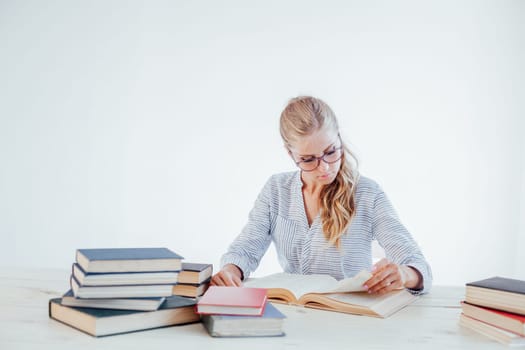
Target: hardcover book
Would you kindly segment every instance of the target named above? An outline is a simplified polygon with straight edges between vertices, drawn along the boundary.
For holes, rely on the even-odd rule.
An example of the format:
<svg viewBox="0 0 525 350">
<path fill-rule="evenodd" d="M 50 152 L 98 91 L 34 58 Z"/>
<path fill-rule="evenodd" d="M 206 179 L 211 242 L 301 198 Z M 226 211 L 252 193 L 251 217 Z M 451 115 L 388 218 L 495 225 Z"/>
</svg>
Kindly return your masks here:
<svg viewBox="0 0 525 350">
<path fill-rule="evenodd" d="M 212 264 L 200 263 L 192 263 L 182 262 L 182 270 L 180 273 L 178 282 L 185 284 L 200 284 L 209 279 L 212 275 L 213 268 Z"/>
<path fill-rule="evenodd" d="M 265 289 L 259 288 L 235 287 L 215 286 L 211 286 L 199 300 L 196 306 L 196 312 L 200 314 L 213 314 L 236 315 L 255 315 L 259 316 L 263 313 L 267 299 L 267 294 Z"/>
<path fill-rule="evenodd" d="M 156 297 L 162 297 L 171 296 L 172 294 L 173 284 L 153 285 L 137 285 L 115 286 L 81 286 L 72 275 L 71 277 L 70 282 L 72 292 L 76 298 L 91 298 L 95 299 L 100 298 L 133 298 Z"/>
<path fill-rule="evenodd" d="M 79 330 L 96 337 L 125 333 L 149 329 L 192 323 L 200 321 L 200 317 L 194 311 L 195 301 L 191 299 L 176 296 L 168 297 L 157 311 L 145 311 L 115 310 L 91 308 L 71 307 L 62 305 L 60 297 L 49 301 L 49 316 L 54 319 Z"/>
<path fill-rule="evenodd" d="M 166 248 L 101 248 L 97 249 L 78 249 L 76 253 L 76 261 L 86 273 L 97 272 L 101 273 L 108 272 L 137 272 L 160 271 L 176 271 L 180 270 L 183 257 Z"/>
<path fill-rule="evenodd" d="M 329 275 L 306 275 L 279 273 L 260 278 L 248 280 L 244 286 L 263 288 L 267 288 L 269 300 L 279 303 L 284 303 L 332 311 L 378 317 L 384 318 L 389 316 L 417 299 L 418 298 L 402 288 L 383 295 L 372 295 L 364 292 L 363 283 L 370 278 L 371 274 L 363 270 L 356 276 L 338 281 Z"/>
<path fill-rule="evenodd" d="M 211 278 L 207 278 L 209 279 L 199 284 L 192 284 L 180 283 L 176 284 L 173 288 L 173 295 L 177 295 L 196 298 L 204 294 L 209 287 Z"/>
<path fill-rule="evenodd" d="M 73 292 L 70 290 L 62 296 L 61 304 L 65 306 L 94 308 L 111 309 L 131 310 L 150 311 L 157 310 L 165 300 L 165 297 L 135 298 L 121 298 L 87 299 L 75 298 Z"/>
<path fill-rule="evenodd" d="M 76 280 L 83 286 L 129 285 L 144 284 L 177 284 L 179 272 L 177 271 L 142 272 L 133 272 L 91 273 L 87 273 L 82 269 L 80 265 L 75 263 L 72 267 L 72 273 Z"/>
<path fill-rule="evenodd" d="M 495 340 L 501 343 L 512 346 L 521 346 L 525 345 L 525 337 L 516 334 L 486 323 L 467 316 L 461 313 L 459 324 L 464 327 Z"/>
<path fill-rule="evenodd" d="M 464 302 L 461 303 L 463 313 L 465 315 L 478 320 L 507 330 L 525 337 L 525 316 L 495 309 L 475 305 Z"/>
<path fill-rule="evenodd" d="M 488 279 L 467 283 L 466 286 L 466 292 L 465 301 L 469 303 L 519 314 L 525 315 L 525 281 L 501 277 L 493 277 Z"/>
<path fill-rule="evenodd" d="M 240 316 L 218 315 L 204 315 L 202 318 L 203 325 L 211 336 L 216 337 L 246 337 L 269 336 L 280 336 L 284 335 L 283 328 L 283 322 L 286 317 L 271 303 L 267 303 L 262 316 Z"/>
</svg>

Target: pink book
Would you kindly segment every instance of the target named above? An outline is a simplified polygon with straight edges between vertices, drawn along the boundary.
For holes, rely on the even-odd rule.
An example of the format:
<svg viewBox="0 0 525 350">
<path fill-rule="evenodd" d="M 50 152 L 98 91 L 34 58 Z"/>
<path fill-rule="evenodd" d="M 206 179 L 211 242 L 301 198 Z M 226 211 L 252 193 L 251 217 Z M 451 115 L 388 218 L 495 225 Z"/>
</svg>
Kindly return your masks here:
<svg viewBox="0 0 525 350">
<path fill-rule="evenodd" d="M 244 315 L 262 316 L 267 300 L 267 293 L 266 289 L 262 288 L 234 287 L 211 286 L 201 298 L 196 305 L 196 312 L 200 314 Z"/>
</svg>

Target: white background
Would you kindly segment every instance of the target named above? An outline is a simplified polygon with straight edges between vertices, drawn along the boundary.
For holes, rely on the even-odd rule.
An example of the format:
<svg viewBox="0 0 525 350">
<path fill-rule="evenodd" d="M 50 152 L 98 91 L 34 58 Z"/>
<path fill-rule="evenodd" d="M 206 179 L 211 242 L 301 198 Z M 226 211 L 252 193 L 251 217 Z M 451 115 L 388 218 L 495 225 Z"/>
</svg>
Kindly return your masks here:
<svg viewBox="0 0 525 350">
<path fill-rule="evenodd" d="M 243 227 L 256 196 L 270 174 L 295 169 L 282 146 L 278 131 L 278 116 L 289 98 L 304 93 L 323 98 L 339 117 L 343 136 L 359 157 L 361 172 L 381 183 L 404 222 L 422 248 L 433 269 L 436 284 L 457 284 L 496 275 L 525 279 L 525 73 L 525 1 L 37 1 L 4 1 L 0 1 L 0 266 L 70 268 L 76 248 L 166 246 L 183 255 L 188 261 L 213 263 L 217 270 L 220 256 Z M 264 259 L 255 276 L 280 270 L 272 248 Z"/>
</svg>

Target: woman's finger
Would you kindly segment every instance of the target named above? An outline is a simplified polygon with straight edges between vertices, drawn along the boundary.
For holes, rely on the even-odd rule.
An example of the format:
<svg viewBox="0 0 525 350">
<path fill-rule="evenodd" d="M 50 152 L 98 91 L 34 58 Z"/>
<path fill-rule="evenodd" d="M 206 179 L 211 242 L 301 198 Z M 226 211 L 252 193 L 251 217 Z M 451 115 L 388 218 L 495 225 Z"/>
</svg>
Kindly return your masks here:
<svg viewBox="0 0 525 350">
<path fill-rule="evenodd" d="M 385 259 L 384 259 L 377 264 L 378 268 L 373 272 L 373 276 L 364 284 L 366 287 L 369 293 L 374 294 L 374 293 L 383 294 L 392 290 L 404 287 L 403 286 L 402 277 L 400 274 L 399 268 L 397 264 L 392 263 Z"/>
</svg>

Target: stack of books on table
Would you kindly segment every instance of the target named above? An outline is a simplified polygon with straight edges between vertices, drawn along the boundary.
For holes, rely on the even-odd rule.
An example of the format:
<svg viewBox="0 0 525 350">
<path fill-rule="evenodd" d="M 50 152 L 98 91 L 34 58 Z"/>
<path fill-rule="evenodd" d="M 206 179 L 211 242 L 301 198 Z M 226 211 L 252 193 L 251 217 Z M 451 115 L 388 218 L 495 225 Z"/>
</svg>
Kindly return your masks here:
<svg viewBox="0 0 525 350">
<path fill-rule="evenodd" d="M 204 326 L 210 335 L 214 337 L 246 337 L 269 336 L 280 336 L 284 335 L 283 328 L 283 323 L 285 316 L 274 306 L 268 302 L 267 293 L 266 289 L 260 288 L 211 286 L 199 300 L 196 306 L 196 312 L 202 315 L 202 321 Z"/>
<path fill-rule="evenodd" d="M 196 263 L 182 262 L 182 269 L 179 274 L 177 285 L 174 286 L 173 290 L 173 294 L 176 295 L 195 298 L 203 295 L 208 288 L 210 284 L 213 268 L 212 264 L 204 263 Z"/>
<path fill-rule="evenodd" d="M 525 346 L 525 281 L 501 277 L 494 277 L 466 284 L 466 292 L 465 299 L 462 303 L 462 313 L 460 317 L 460 325 L 473 330 L 488 337 L 505 344 L 515 346 Z"/>
<path fill-rule="evenodd" d="M 50 299 L 49 304 L 49 313 L 50 317 L 94 336 L 101 336 L 169 326 L 199 321 L 200 317 L 194 311 L 196 300 L 173 295 L 173 288 L 177 282 L 183 257 L 166 248 L 104 248 L 100 249 L 79 249 L 76 253 L 76 261 L 73 265 L 70 281 L 71 289 L 60 298 Z"/>
</svg>

